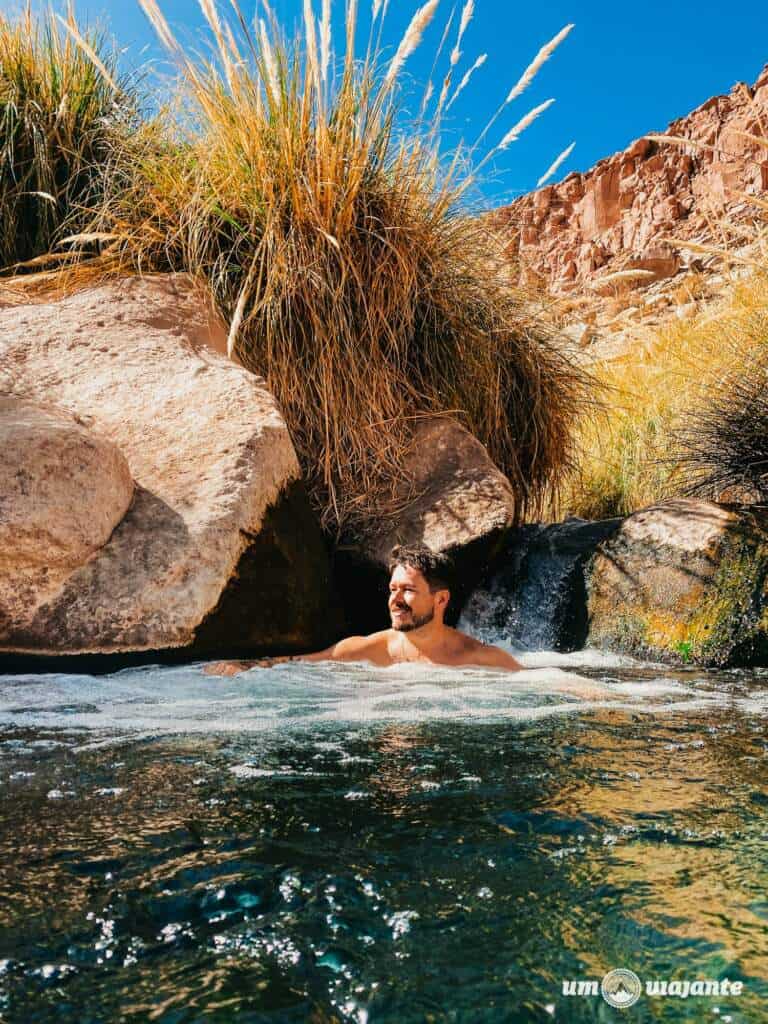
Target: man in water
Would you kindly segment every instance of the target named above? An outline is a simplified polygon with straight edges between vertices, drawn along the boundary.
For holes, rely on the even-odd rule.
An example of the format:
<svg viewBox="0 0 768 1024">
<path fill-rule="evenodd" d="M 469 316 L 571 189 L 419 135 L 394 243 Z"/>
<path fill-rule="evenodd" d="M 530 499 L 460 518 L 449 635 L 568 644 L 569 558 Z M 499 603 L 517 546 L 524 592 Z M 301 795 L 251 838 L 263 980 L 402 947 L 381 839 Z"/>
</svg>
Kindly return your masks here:
<svg viewBox="0 0 768 1024">
<path fill-rule="evenodd" d="M 389 608 L 391 628 L 365 636 L 348 637 L 319 652 L 303 655 L 262 659 L 252 662 L 223 662 L 206 668 L 210 674 L 231 675 L 257 665 L 266 666 L 289 660 L 307 661 L 368 662 L 382 667 L 411 662 L 433 665 L 492 668 L 511 671 L 518 671 L 524 667 L 503 649 L 485 644 L 445 624 L 444 617 L 451 598 L 450 570 L 446 560 L 423 545 L 394 547 L 390 557 Z"/>
</svg>

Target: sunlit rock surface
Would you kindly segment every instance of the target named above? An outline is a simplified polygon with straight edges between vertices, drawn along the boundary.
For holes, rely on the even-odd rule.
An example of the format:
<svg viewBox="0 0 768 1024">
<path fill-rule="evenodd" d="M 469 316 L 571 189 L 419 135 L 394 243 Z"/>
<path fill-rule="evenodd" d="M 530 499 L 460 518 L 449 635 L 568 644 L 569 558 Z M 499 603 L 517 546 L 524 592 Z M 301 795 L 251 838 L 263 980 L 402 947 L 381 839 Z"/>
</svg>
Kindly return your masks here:
<svg viewBox="0 0 768 1024">
<path fill-rule="evenodd" d="M 54 582 L 26 589 L 24 614 L 6 599 L 0 615 L 0 650 L 36 653 L 108 653 L 185 647 L 223 651 L 315 646 L 326 641 L 333 616 L 325 551 L 302 488 L 298 463 L 284 420 L 264 381 L 225 359 L 225 327 L 212 315 L 207 297 L 182 276 L 123 279 L 91 287 L 59 299 L 0 309 L 4 388 L 30 401 L 52 403 L 79 420 L 79 430 L 100 437 L 128 466 L 116 488 L 113 473 L 61 445 L 34 486 L 40 496 L 69 475 L 67 518 L 81 525 L 92 518 L 91 530 Z M 18 547 L 16 563 L 0 568 L 0 595 L 12 592 L 15 580 L 41 553 Z M 0 531 L 6 551 L 25 498 L 6 493 L 0 511 Z M 61 531 L 63 521 L 54 502 L 35 511 L 52 532 Z M 12 451 L 3 455 L 26 471 L 24 441 L 18 433 Z M 62 562 L 54 543 L 40 568 L 44 575 Z M 124 497 L 130 476 L 136 483 L 129 509 Z M 109 515 L 104 515 L 104 491 L 114 491 Z"/>
<path fill-rule="evenodd" d="M 748 506 L 726 506 L 700 501 L 679 499 L 635 513 L 626 519 L 618 531 L 599 547 L 588 572 L 589 608 L 589 641 L 597 646 L 672 662 L 722 666 L 765 663 L 768 658 L 768 620 L 766 594 L 768 583 L 768 519 L 764 511 Z"/>
<path fill-rule="evenodd" d="M 484 446 L 457 422 L 449 417 L 436 417 L 422 422 L 416 427 L 414 444 L 403 466 L 409 480 L 394 501 L 404 506 L 400 513 L 371 524 L 371 531 L 364 539 L 342 544 L 337 557 L 337 566 L 345 598 L 347 617 L 363 632 L 388 624 L 386 605 L 386 572 L 391 549 L 397 544 L 423 544 L 437 552 L 450 554 L 456 560 L 458 582 L 465 588 L 461 594 L 456 586 L 452 611 L 456 613 L 472 582 L 476 581 L 505 532 L 515 520 L 515 497 L 508 480 L 493 463 Z"/>
</svg>

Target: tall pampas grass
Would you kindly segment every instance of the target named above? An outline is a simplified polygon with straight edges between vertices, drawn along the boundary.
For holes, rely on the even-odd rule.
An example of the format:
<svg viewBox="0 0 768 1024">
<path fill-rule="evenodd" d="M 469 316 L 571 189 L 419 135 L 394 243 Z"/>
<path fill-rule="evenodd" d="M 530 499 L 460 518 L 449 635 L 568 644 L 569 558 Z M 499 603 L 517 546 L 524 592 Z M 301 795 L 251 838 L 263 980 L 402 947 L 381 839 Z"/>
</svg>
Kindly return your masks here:
<svg viewBox="0 0 768 1024">
<path fill-rule="evenodd" d="M 461 176 L 462 152 L 446 167 L 439 148 L 439 120 L 407 132 L 397 126 L 403 70 L 436 14 L 437 0 L 419 6 L 388 63 L 374 46 L 362 61 L 355 58 L 356 2 L 348 0 L 344 51 L 332 56 L 329 5 L 305 1 L 302 39 L 286 40 L 266 3 L 254 31 L 239 13 L 233 31 L 214 0 L 205 0 L 205 13 L 218 49 L 208 60 L 182 50 L 154 0 L 139 1 L 179 66 L 179 109 L 163 133 L 146 132 L 134 146 L 130 180 L 118 179 L 91 227 L 113 237 L 124 268 L 185 270 L 207 281 L 228 324 L 230 352 L 247 368 L 263 376 L 280 403 L 323 525 L 333 535 L 354 536 L 400 507 L 416 422 L 426 417 L 454 415 L 484 444 L 518 495 L 520 516 L 535 510 L 573 460 L 571 425 L 589 398 L 587 381 L 546 329 L 532 315 L 513 286 L 502 243 L 466 204 L 472 175 Z M 371 7 L 378 29 L 386 15 L 386 2 Z M 473 5 L 465 5 L 458 40 L 469 22 Z"/>
<path fill-rule="evenodd" d="M 115 58 L 100 36 L 80 31 L 71 14 L 65 19 L 53 15 L 38 22 L 28 9 L 17 21 L 0 14 L 0 264 L 2 268 L 35 261 L 23 270 L 37 268 L 48 260 L 51 249 L 68 237 L 82 231 L 90 216 L 88 209 L 101 201 L 105 170 L 120 157 L 126 135 L 133 131 L 139 102 L 132 86 L 118 77 Z"/>
<path fill-rule="evenodd" d="M 539 50 L 534 58 L 524 71 L 520 78 L 508 93 L 505 104 L 509 104 L 519 96 L 528 88 L 545 62 L 549 60 L 557 48 L 574 28 L 574 24 L 568 24 Z"/>
<path fill-rule="evenodd" d="M 445 107 L 446 113 L 450 108 L 468 84 L 475 71 L 479 69 L 487 61 L 487 54 L 481 54 L 465 73 L 456 89 Z"/>
<path fill-rule="evenodd" d="M 426 29 L 434 17 L 440 0 L 430 0 L 415 12 L 388 68 L 384 82 L 384 88 L 391 87 L 394 83 L 408 58 L 417 48 Z"/>
<path fill-rule="evenodd" d="M 450 63 L 451 67 L 457 65 L 461 57 L 461 43 L 465 32 L 474 14 L 474 0 L 467 0 L 462 10 L 457 39 L 450 56 Z"/>
<path fill-rule="evenodd" d="M 507 132 L 498 145 L 497 149 L 502 150 L 508 147 L 512 142 L 516 141 L 522 133 L 526 129 L 547 109 L 554 103 L 554 99 L 551 98 L 533 108 L 525 115 Z"/>
</svg>

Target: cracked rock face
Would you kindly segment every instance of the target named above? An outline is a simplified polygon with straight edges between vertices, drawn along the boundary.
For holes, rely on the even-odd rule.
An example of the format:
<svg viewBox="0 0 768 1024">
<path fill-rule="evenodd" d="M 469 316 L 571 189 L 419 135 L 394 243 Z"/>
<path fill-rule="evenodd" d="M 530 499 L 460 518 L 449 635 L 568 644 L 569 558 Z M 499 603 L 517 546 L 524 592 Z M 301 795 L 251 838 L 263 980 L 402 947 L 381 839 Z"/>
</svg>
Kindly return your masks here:
<svg viewBox="0 0 768 1024">
<path fill-rule="evenodd" d="M 600 161 L 586 173 L 572 173 L 559 184 L 547 186 L 521 198 L 493 215 L 493 222 L 509 234 L 509 252 L 528 275 L 543 282 L 546 288 L 565 294 L 598 287 L 600 279 L 616 272 L 636 271 L 647 283 L 668 278 L 696 257 L 685 249 L 685 242 L 723 244 L 714 226 L 726 210 L 730 221 L 753 218 L 756 210 L 738 192 L 756 196 L 768 189 L 768 151 L 760 143 L 768 116 L 768 65 L 753 87 L 739 83 L 728 96 L 715 96 L 688 115 L 671 123 L 664 134 L 690 140 L 689 145 L 659 143 L 641 137 L 626 149 Z M 679 246 L 669 239 L 682 240 Z"/>
<path fill-rule="evenodd" d="M 1 464 L 0 501 L 0 651 L 40 654 L 116 653 L 184 647 L 214 652 L 257 651 L 279 647 L 313 647 L 326 641 L 330 606 L 325 550 L 302 488 L 298 463 L 284 420 L 264 381 L 226 359 L 224 326 L 210 313 L 208 298 L 185 277 L 170 275 L 112 281 L 56 299 L 0 309 L 0 343 L 6 396 L 0 404 Z"/>
</svg>

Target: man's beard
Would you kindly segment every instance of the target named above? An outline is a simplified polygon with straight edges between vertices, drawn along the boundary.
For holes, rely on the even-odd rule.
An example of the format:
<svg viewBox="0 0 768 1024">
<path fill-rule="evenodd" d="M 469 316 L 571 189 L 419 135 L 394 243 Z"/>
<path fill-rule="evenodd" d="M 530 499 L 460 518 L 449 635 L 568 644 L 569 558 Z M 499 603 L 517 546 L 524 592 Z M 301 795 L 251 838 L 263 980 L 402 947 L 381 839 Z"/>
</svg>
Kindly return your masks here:
<svg viewBox="0 0 768 1024">
<path fill-rule="evenodd" d="M 403 621 L 397 624 L 392 620 L 392 628 L 397 631 L 404 632 L 412 631 L 431 622 L 434 617 L 434 606 L 429 612 L 421 616 L 415 616 L 409 621 Z M 405 611 L 408 609 L 394 609 Z"/>
</svg>

